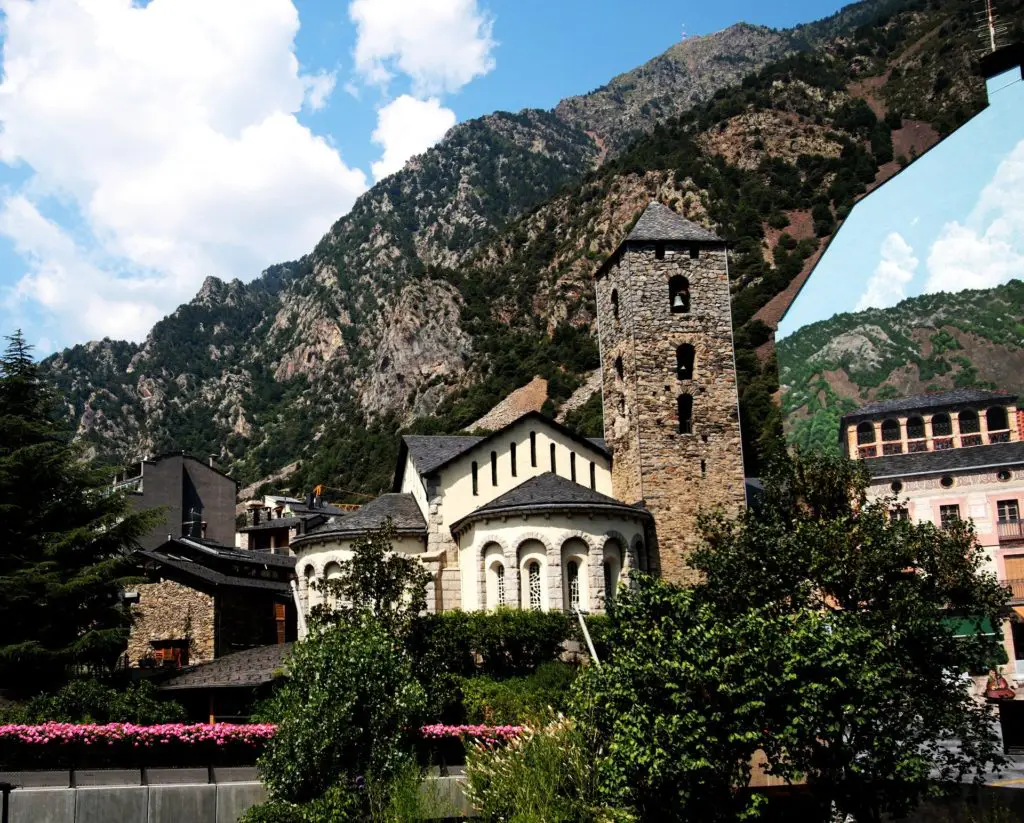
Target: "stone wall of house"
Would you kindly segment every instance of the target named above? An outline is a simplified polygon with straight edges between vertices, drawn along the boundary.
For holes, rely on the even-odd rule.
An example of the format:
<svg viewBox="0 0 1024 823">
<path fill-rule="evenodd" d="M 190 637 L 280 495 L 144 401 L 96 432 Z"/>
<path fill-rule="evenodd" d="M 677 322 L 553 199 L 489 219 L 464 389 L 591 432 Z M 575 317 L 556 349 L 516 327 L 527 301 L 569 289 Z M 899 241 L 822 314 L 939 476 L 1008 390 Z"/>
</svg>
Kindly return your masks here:
<svg viewBox="0 0 1024 823">
<path fill-rule="evenodd" d="M 613 485 L 616 497 L 630 503 L 643 500 L 654 516 L 657 542 L 651 561 L 668 580 L 686 583 L 695 579 L 685 557 L 698 543 L 696 522 L 699 511 L 719 508 L 734 516 L 745 503 L 741 444 L 726 249 L 702 244 L 694 257 L 688 244 L 667 242 L 660 260 L 655 243 L 628 247 L 597 281 L 597 302 L 602 354 L 605 436 L 613 452 Z M 689 280 L 689 312 L 673 313 L 670 306 L 669 279 L 681 274 Z M 693 374 L 684 379 L 677 374 L 676 347 L 689 343 L 695 350 Z M 677 398 L 684 393 L 693 397 L 692 433 L 680 433 Z M 615 290 L 618 303 L 618 318 L 611 293 Z"/>
<path fill-rule="evenodd" d="M 215 612 L 213 596 L 171 580 L 163 580 L 159 582 L 138 585 L 139 603 L 132 608 L 135 621 L 130 633 L 128 651 L 130 665 L 136 665 L 140 659 L 151 654 L 150 640 L 182 639 L 190 636 L 189 663 L 213 660 L 215 648 Z"/>
</svg>

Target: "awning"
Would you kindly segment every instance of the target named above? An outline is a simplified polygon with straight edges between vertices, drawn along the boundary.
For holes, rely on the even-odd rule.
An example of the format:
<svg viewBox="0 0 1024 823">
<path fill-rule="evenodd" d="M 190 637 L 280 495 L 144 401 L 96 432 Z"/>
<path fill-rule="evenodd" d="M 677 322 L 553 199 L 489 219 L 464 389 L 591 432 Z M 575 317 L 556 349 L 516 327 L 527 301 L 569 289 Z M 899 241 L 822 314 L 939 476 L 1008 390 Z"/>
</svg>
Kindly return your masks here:
<svg viewBox="0 0 1024 823">
<path fill-rule="evenodd" d="M 944 618 L 944 621 L 955 637 L 990 636 L 997 636 L 998 634 L 990 618 L 984 617 L 957 616 Z"/>
</svg>

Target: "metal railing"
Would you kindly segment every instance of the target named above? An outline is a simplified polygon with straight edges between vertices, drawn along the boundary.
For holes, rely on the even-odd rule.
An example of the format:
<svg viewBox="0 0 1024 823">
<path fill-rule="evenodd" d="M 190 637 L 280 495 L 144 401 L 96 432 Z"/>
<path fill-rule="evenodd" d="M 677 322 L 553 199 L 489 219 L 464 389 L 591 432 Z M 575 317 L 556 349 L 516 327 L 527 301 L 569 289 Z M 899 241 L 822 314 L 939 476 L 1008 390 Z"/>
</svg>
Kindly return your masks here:
<svg viewBox="0 0 1024 823">
<path fill-rule="evenodd" d="M 1006 540 L 1024 540 L 1024 521 L 1020 520 L 1011 520 L 1009 521 L 1001 521 L 997 523 L 998 536 L 1001 541 Z"/>
</svg>

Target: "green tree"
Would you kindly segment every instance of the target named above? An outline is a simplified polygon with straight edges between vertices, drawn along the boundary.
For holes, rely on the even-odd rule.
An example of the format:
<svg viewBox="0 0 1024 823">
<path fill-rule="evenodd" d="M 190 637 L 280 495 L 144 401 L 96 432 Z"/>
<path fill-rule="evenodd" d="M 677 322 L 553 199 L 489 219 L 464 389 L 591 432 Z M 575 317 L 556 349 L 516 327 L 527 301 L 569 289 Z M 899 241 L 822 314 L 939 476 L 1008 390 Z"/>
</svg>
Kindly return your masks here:
<svg viewBox="0 0 1024 823">
<path fill-rule="evenodd" d="M 124 495 L 109 493 L 108 475 L 85 461 L 70 432 L 57 420 L 55 396 L 39 377 L 30 349 L 20 332 L 14 332 L 0 361 L 0 623 L 4 628 L 0 652 L 0 681 L 27 693 L 60 685 L 74 671 L 88 670 L 100 672 L 114 665 L 126 646 L 130 618 L 119 597 L 132 565 L 127 554 L 154 522 L 152 513 L 131 513 Z"/>
<path fill-rule="evenodd" d="M 958 785 L 968 775 L 980 780 L 987 766 L 1000 763 L 991 709 L 972 700 L 962 676 L 981 662 L 995 660 L 1001 651 L 998 641 L 979 632 L 970 638 L 957 638 L 952 627 L 961 621 L 998 626 L 1005 615 L 1007 592 L 982 565 L 985 557 L 968 522 L 946 529 L 896 518 L 893 498 L 868 501 L 865 467 L 840 457 L 816 454 L 811 458 L 778 456 L 768 474 L 763 505 L 734 522 L 715 517 L 704 522 L 705 546 L 694 555 L 693 563 L 706 577 L 699 594 L 724 624 L 744 623 L 755 609 L 769 620 L 817 621 L 820 630 L 792 649 L 772 638 L 759 653 L 773 664 L 760 691 L 765 700 L 765 734 L 758 741 L 776 774 L 787 778 L 808 777 L 824 801 L 864 823 L 907 812 L 936 784 Z"/>
</svg>

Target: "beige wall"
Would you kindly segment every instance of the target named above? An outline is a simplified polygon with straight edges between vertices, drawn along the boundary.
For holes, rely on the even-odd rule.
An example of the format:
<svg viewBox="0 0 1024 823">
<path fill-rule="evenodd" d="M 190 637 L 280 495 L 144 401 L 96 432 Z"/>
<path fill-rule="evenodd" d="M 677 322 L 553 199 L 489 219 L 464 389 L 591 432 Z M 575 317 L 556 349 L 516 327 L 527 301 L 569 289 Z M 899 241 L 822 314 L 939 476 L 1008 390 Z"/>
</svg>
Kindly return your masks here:
<svg viewBox="0 0 1024 823">
<path fill-rule="evenodd" d="M 412 494 L 423 515 L 425 520 L 429 520 L 429 505 L 425 485 L 410 456 L 405 462 L 401 492 Z"/>
</svg>

